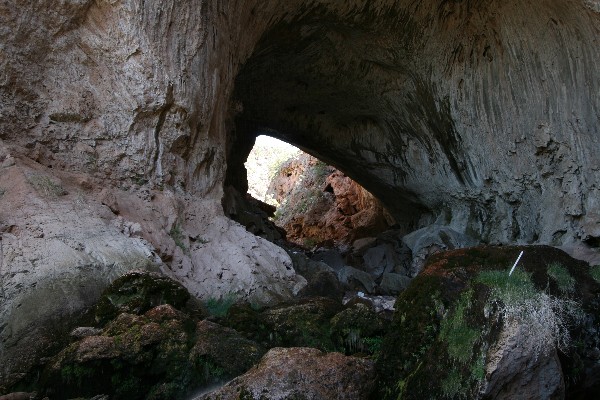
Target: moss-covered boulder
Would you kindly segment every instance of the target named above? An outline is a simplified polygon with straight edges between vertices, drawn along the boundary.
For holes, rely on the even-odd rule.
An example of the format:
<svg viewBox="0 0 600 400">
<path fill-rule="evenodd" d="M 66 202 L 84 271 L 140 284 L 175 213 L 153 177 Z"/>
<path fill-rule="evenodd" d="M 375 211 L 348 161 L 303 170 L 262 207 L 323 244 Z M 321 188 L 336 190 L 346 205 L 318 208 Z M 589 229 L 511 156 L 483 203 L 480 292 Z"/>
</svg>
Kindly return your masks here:
<svg viewBox="0 0 600 400">
<path fill-rule="evenodd" d="M 193 361 L 196 369 L 202 374 L 203 381 L 207 383 L 214 383 L 240 375 L 259 362 L 262 356 L 266 353 L 266 349 L 257 343 L 242 336 L 236 331 L 207 320 L 198 323 L 196 330 L 197 339 L 190 353 L 190 357 Z"/>
<path fill-rule="evenodd" d="M 241 374 L 255 364 L 265 352 L 263 348 L 232 330 L 208 321 L 196 322 L 186 314 L 168 305 L 162 305 L 149 310 L 142 315 L 123 313 L 107 323 L 101 334 L 84 338 L 75 342 L 54 357 L 48 365 L 42 379 L 42 392 L 52 398 L 90 397 L 101 393 L 109 395 L 111 399 L 187 399 L 192 391 Z"/>
<path fill-rule="evenodd" d="M 154 307 L 164 304 L 169 304 L 177 309 L 182 309 L 190 297 L 186 289 L 179 283 L 161 274 L 144 271 L 132 271 L 115 280 L 104 292 L 96 306 L 96 322 L 104 323 L 114 318 L 121 313 L 126 313 L 140 315 Z"/>
<path fill-rule="evenodd" d="M 329 298 L 315 297 L 313 298 L 304 298 L 292 303 L 282 304 L 272 308 L 263 310 L 258 310 L 248 305 L 239 304 L 232 307 L 226 318 L 222 319 L 220 323 L 242 332 L 250 338 L 261 343 L 267 348 L 299 346 L 316 348 L 326 351 L 337 350 L 331 336 L 331 319 L 344 308 L 341 302 Z"/>
<path fill-rule="evenodd" d="M 143 315 L 128 314 L 124 313 L 108 323 L 100 335 L 86 337 L 73 343 L 56 356 L 48 365 L 42 384 L 45 393 L 52 398 L 67 398 L 85 396 L 89 397 L 101 393 L 108 394 L 115 399 L 171 399 L 182 398 L 197 379 L 195 370 L 188 356 L 191 343 L 194 337 L 194 324 L 186 316 L 169 305 L 163 305 L 150 310 Z"/>
<path fill-rule="evenodd" d="M 590 277 L 588 264 L 573 259 L 558 249 L 545 246 L 526 247 L 483 247 L 443 252 L 430 258 L 424 270 L 398 298 L 392 326 L 383 341 L 377 364 L 379 380 L 377 399 L 439 399 L 516 398 L 559 398 L 576 395 L 583 396 L 598 390 L 600 383 L 597 379 L 598 364 L 594 354 L 598 347 L 600 284 Z M 525 253 L 512 275 L 507 275 L 521 250 Z"/>
<path fill-rule="evenodd" d="M 337 349 L 344 349 L 346 354 L 364 353 L 365 354 L 376 354 L 380 348 L 383 336 L 386 330 L 386 321 L 370 307 L 364 304 L 358 303 L 345 309 L 334 316 L 331 320 L 331 335 Z"/>
</svg>

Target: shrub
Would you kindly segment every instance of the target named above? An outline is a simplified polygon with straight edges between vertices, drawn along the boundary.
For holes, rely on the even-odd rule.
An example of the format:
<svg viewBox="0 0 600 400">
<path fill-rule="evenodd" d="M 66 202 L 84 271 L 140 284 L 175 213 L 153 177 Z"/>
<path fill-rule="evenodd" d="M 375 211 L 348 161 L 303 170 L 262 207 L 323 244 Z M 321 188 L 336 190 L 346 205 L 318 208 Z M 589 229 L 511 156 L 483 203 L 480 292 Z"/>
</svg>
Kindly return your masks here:
<svg viewBox="0 0 600 400">
<path fill-rule="evenodd" d="M 184 243 L 184 235 L 179 225 L 178 224 L 174 224 L 171 229 L 169 233 L 169 234 L 174 241 L 176 245 L 182 249 L 185 253 L 187 250 L 187 248 Z"/>
<path fill-rule="evenodd" d="M 539 355 L 555 344 L 562 352 L 568 348 L 570 342 L 569 323 L 573 318 L 577 318 L 579 306 L 576 302 L 555 297 L 536 289 L 530 279 L 527 273 L 520 271 L 516 271 L 509 278 L 507 271 L 482 271 L 475 280 L 484 283 L 493 289 L 489 301 L 497 310 L 497 316 L 505 321 L 515 321 L 528 327 L 529 332 L 537 336 L 533 342 L 535 346 L 532 353 Z"/>
<path fill-rule="evenodd" d="M 66 190 L 61 186 L 52 180 L 48 177 L 44 175 L 36 174 L 32 174 L 27 177 L 28 181 L 37 192 L 47 197 L 54 198 L 65 195 L 67 194 Z"/>
</svg>

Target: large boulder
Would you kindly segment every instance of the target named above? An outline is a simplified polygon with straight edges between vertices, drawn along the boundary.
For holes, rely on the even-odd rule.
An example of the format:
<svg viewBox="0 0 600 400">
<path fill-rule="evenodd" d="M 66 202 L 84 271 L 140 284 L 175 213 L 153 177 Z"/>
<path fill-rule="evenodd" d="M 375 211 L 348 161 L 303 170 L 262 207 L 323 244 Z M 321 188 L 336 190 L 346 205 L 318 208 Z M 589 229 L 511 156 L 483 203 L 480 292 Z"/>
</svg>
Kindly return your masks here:
<svg viewBox="0 0 600 400">
<path fill-rule="evenodd" d="M 325 400 L 331 399 L 348 400 L 362 400 L 368 398 L 374 384 L 374 365 L 372 360 L 347 356 L 337 353 L 324 353 L 316 349 L 308 348 L 275 348 L 270 350 L 256 367 L 214 392 L 197 397 L 195 400 L 208 400 L 241 398 L 251 400 L 257 400 L 267 398 L 273 400 L 296 399 Z"/>
<path fill-rule="evenodd" d="M 588 264 L 573 259 L 558 249 L 541 246 L 537 247 L 481 247 L 443 252 L 431 257 L 423 271 L 397 299 L 394 319 L 382 347 L 377 363 L 379 378 L 379 398 L 449 398 L 496 399 L 533 398 L 555 399 L 590 396 L 600 388 L 597 354 L 600 317 L 597 306 L 600 302 L 600 277 L 593 278 Z M 521 251 L 525 252 L 514 272 L 509 277 L 509 269 Z"/>
<path fill-rule="evenodd" d="M 139 315 L 144 313 L 150 309 L 163 304 L 168 304 L 177 309 L 183 308 L 190 297 L 186 289 L 179 283 L 161 274 L 136 271 L 132 271 L 115 280 L 103 293 L 95 308 L 95 317 L 97 322 L 103 323 L 114 318 L 121 313 L 126 313 Z"/>
<path fill-rule="evenodd" d="M 110 321 L 100 333 L 86 336 L 72 343 L 49 361 L 39 384 L 39 391 L 52 398 L 89 397 L 102 393 L 116 399 L 188 399 L 192 392 L 230 379 L 246 371 L 260 360 L 265 351 L 261 346 L 245 338 L 233 330 L 205 320 L 197 323 L 188 315 L 177 310 L 167 303 L 153 308 L 140 315 L 122 313 Z"/>
<path fill-rule="evenodd" d="M 449 250 L 473 246 L 479 243 L 476 240 L 463 233 L 457 231 L 451 227 L 435 224 L 412 232 L 403 237 L 403 241 L 411 251 L 412 255 L 412 264 L 409 272 L 414 278 L 422 269 L 428 256 L 444 250 Z"/>
</svg>

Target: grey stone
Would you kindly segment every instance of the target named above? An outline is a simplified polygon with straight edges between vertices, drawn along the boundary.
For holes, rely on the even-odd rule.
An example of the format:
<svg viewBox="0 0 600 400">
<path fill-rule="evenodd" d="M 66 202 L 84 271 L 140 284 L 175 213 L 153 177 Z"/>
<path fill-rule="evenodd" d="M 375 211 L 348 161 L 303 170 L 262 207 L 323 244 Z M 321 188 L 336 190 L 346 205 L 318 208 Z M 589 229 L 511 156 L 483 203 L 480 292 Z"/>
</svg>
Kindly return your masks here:
<svg viewBox="0 0 600 400">
<path fill-rule="evenodd" d="M 313 260 L 322 262 L 330 266 L 333 270 L 337 271 L 343 268 L 346 264 L 344 259 L 341 255 L 338 250 L 334 249 L 329 249 L 327 250 L 319 251 L 314 254 L 311 258 Z"/>
<path fill-rule="evenodd" d="M 379 290 L 381 294 L 388 295 L 397 295 L 408 287 L 412 279 L 405 275 L 398 274 L 394 273 L 384 273 L 381 281 L 379 285 Z"/>
<path fill-rule="evenodd" d="M 338 278 L 341 283 L 350 289 L 362 290 L 363 289 L 368 293 L 373 293 L 375 289 L 376 285 L 373 279 L 369 273 L 365 272 L 349 266 L 345 266 L 337 272 Z"/>
<path fill-rule="evenodd" d="M 378 238 L 372 237 L 365 237 L 367 238 L 363 238 L 355 240 L 352 245 L 352 250 L 355 252 L 359 252 L 369 247 L 374 244 L 377 239 Z"/>
<path fill-rule="evenodd" d="M 363 256 L 364 266 L 365 270 L 371 274 L 376 279 L 382 276 L 382 274 L 395 271 L 397 267 L 402 269 L 400 255 L 396 253 L 394 248 L 391 244 L 385 243 L 368 249 Z"/>
<path fill-rule="evenodd" d="M 422 270 L 425 260 L 429 255 L 440 251 L 474 246 L 479 243 L 476 240 L 463 233 L 458 232 L 451 227 L 440 225 L 432 225 L 413 232 L 403 237 L 403 241 L 412 250 L 413 259 L 410 271 L 411 276 L 415 276 Z"/>
<path fill-rule="evenodd" d="M 518 322 L 509 320 L 504 326 L 497 343 L 488 351 L 486 369 L 486 378 L 481 392 L 485 398 L 503 399 L 527 399 L 531 398 L 556 399 L 563 399 L 565 395 L 565 384 L 560 361 L 553 345 L 545 345 L 540 355 L 535 350 L 540 348 L 540 344 L 534 342 L 541 338 L 530 332 L 530 327 Z"/>
</svg>

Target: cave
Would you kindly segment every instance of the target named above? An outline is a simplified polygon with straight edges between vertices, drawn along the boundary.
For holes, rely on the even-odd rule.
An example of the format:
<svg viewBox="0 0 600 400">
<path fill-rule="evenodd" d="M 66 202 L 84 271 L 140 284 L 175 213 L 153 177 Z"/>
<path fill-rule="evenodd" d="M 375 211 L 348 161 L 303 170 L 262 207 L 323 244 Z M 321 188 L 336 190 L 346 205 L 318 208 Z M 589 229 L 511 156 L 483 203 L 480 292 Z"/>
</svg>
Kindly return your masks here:
<svg viewBox="0 0 600 400">
<path fill-rule="evenodd" d="M 248 181 L 244 163 L 258 135 L 267 134 L 297 147 L 342 172 L 378 199 L 389 215 L 393 234 L 375 239 L 381 259 L 386 245 L 408 246 L 413 257 L 402 273 L 408 281 L 425 262 L 414 255 L 433 243 L 439 249 L 487 244 L 502 254 L 497 265 L 513 261 L 513 246 L 538 246 L 538 253 L 571 265 L 584 289 L 574 293 L 597 297 L 600 259 L 600 74 L 600 4 L 598 0 L 421 0 L 289 0 L 113 1 L 69 0 L 58 2 L 0 3 L 0 290 L 0 393 L 4 394 L 25 375 L 34 376 L 59 333 L 65 339 L 76 318 L 95 305 L 110 283 L 134 271 L 158 273 L 180 284 L 196 302 L 232 298 L 259 307 L 272 307 L 297 297 L 310 283 L 299 272 L 297 255 L 281 244 L 281 233 L 256 213 L 263 206 L 247 201 Z M 563 250 L 583 263 L 570 261 Z"/>
<path fill-rule="evenodd" d="M 257 132 L 264 132 L 296 146 L 344 172 L 380 199 L 399 224 L 409 231 L 435 223 L 446 224 L 477 239 L 480 243 L 545 243 L 565 247 L 584 238 L 591 225 L 581 222 L 597 208 L 593 195 L 578 195 L 574 189 L 596 179 L 590 169 L 570 170 L 573 154 L 587 154 L 592 149 L 578 144 L 584 137 L 597 145 L 597 78 L 590 68 L 566 62 L 571 59 L 583 63 L 595 56 L 580 38 L 598 33 L 584 21 L 597 17 L 591 9 L 576 12 L 565 3 L 547 1 L 520 7 L 477 1 L 446 1 L 412 5 L 365 5 L 359 12 L 337 13 L 323 5 L 279 22 L 264 33 L 236 76 L 233 97 L 236 105 L 235 132 L 230 140 L 229 171 L 234 170 Z M 559 71 L 572 73 L 573 79 L 565 81 L 557 77 Z M 532 76 L 523 65 L 537 65 L 539 73 Z M 563 118 L 568 111 L 558 104 L 566 100 L 573 115 Z M 553 81 L 566 85 L 560 96 Z M 546 31 L 545 38 L 533 32 Z M 573 235 L 563 235 L 565 227 Z M 539 204 L 547 205 L 541 213 Z"/>
<path fill-rule="evenodd" d="M 246 226 L 249 231 L 259 235 L 264 235 L 271 230 L 268 226 L 271 222 L 275 224 L 283 239 L 290 244 L 302 246 L 308 250 L 319 248 L 336 248 L 340 250 L 349 246 L 357 240 L 369 237 L 374 237 L 396 226 L 395 221 L 377 198 L 341 171 L 308 154 L 293 146 L 272 137 L 262 135 L 258 137 L 245 163 L 245 167 L 248 181 L 248 190 L 245 195 L 246 207 L 238 203 L 238 208 L 247 208 L 243 214 L 229 203 L 224 207 L 231 211 L 229 215 Z M 262 215 L 262 221 L 249 216 L 251 204 L 255 206 L 253 216 Z M 275 239 L 279 238 L 267 235 L 266 238 Z M 231 195 L 231 190 L 226 192 Z"/>
</svg>

